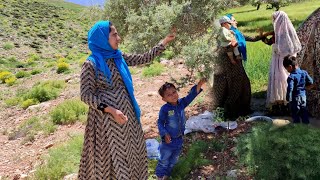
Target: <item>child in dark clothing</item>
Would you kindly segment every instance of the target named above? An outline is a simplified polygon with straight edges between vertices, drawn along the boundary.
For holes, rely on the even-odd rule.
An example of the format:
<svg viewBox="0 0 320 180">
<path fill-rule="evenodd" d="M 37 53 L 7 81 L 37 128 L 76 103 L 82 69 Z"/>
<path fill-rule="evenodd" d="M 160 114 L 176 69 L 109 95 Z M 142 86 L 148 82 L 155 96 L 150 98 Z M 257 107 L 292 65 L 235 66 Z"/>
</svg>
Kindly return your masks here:
<svg viewBox="0 0 320 180">
<path fill-rule="evenodd" d="M 309 119 L 306 104 L 306 87 L 309 87 L 313 85 L 313 81 L 306 71 L 300 69 L 297 64 L 296 59 L 294 56 L 289 56 L 284 57 L 283 65 L 285 68 L 290 74 L 287 80 L 288 85 L 287 90 L 286 99 L 290 104 L 291 111 L 292 115 L 293 123 L 300 123 L 300 118 L 302 119 L 302 123 L 307 124 L 309 124 Z"/>
<path fill-rule="evenodd" d="M 184 134 L 185 127 L 185 123 L 186 119 L 184 110 L 202 90 L 201 87 L 205 82 L 205 79 L 201 79 L 198 84 L 192 87 L 188 95 L 183 98 L 179 98 L 176 87 L 172 84 L 167 82 L 159 88 L 159 93 L 161 96 L 163 101 L 168 102 L 161 107 L 159 114 L 159 118 L 157 123 L 162 142 L 160 146 L 160 159 L 158 162 L 156 169 L 156 174 L 159 179 L 168 179 L 174 166 L 177 162 L 179 156 L 182 149 L 183 140 L 182 138 Z"/>
</svg>

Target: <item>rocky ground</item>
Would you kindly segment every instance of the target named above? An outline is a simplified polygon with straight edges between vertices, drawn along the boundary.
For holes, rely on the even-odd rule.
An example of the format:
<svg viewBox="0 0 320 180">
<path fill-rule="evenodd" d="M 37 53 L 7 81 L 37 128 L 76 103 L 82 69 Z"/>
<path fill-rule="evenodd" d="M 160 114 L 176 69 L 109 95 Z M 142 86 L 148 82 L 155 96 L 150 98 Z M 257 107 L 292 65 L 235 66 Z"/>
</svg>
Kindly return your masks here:
<svg viewBox="0 0 320 180">
<path fill-rule="evenodd" d="M 12 178 L 24 178 L 34 172 L 36 166 L 43 163 L 42 157 L 47 153 L 49 149 L 69 139 L 70 135 L 84 132 L 85 125 L 79 122 L 71 125 L 60 125 L 55 132 L 47 136 L 41 133 L 37 134 L 33 141 L 25 143 L 25 139 L 23 136 L 9 141 L 9 134 L 30 117 L 47 115 L 53 107 L 67 99 L 79 97 L 79 79 L 80 67 L 74 67 L 73 73 L 65 75 L 57 74 L 53 71 L 37 75 L 30 78 L 19 81 L 18 85 L 12 87 L 8 87 L 2 83 L 0 86 L 1 92 L 7 96 L 2 98 L 0 109 L 0 144 L 1 148 L 0 153 L 0 179 L 5 177 Z M 178 61 L 165 63 L 167 67 L 166 71 L 159 76 L 151 78 L 142 78 L 141 73 L 142 67 L 136 68 L 136 72 L 133 76 L 136 98 L 140 105 L 142 112 L 142 123 L 146 138 L 153 138 L 158 136 L 158 132 L 156 124 L 159 109 L 164 104 L 157 92 L 158 89 L 165 81 L 172 82 L 171 78 L 178 80 L 182 77 L 186 77 L 189 73 L 186 69 L 181 60 L 176 60 Z M 4 102 L 5 99 L 14 96 L 17 89 L 22 88 L 30 88 L 36 81 L 43 81 L 50 79 L 64 79 L 68 80 L 67 86 L 57 99 L 42 103 L 38 106 L 29 108 L 25 110 L 18 107 L 7 107 Z M 204 92 L 194 102 L 192 107 L 186 109 L 188 116 L 198 114 L 209 108 L 207 102 L 209 102 L 208 87 L 204 86 Z M 181 88 L 179 92 L 180 96 L 185 96 L 194 83 L 187 83 L 186 86 Z"/>
</svg>

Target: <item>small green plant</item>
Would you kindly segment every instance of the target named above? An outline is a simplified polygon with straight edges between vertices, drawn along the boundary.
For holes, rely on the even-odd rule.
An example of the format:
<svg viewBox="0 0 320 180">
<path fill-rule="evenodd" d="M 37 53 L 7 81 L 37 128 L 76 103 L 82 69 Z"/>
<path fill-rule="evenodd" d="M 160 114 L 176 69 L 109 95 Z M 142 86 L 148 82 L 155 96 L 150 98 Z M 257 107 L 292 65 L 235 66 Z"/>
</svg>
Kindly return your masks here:
<svg viewBox="0 0 320 180">
<path fill-rule="evenodd" d="M 169 60 L 173 58 L 175 55 L 174 51 L 170 50 L 166 50 L 166 52 L 165 50 L 161 56 L 164 58 Z"/>
<path fill-rule="evenodd" d="M 81 151 L 83 143 L 83 135 L 74 135 L 76 136 L 72 136 L 70 140 L 56 147 L 55 147 L 49 151 L 49 155 L 45 157 L 46 163 L 36 168 L 35 176 L 34 179 L 63 179 L 64 176 L 68 174 L 74 173 L 78 171 L 79 163 L 80 163 Z"/>
<path fill-rule="evenodd" d="M 1 83 L 5 83 L 7 79 L 11 78 L 13 75 L 11 72 L 7 71 L 4 71 L 0 72 L 0 79 Z"/>
<path fill-rule="evenodd" d="M 21 106 L 23 109 L 27 109 L 29 106 L 34 105 L 39 103 L 37 100 L 33 99 L 28 99 L 24 100 L 21 104 Z"/>
<path fill-rule="evenodd" d="M 8 50 L 12 50 L 10 49 L 14 48 L 14 44 L 12 42 L 8 42 L 3 45 L 3 49 Z"/>
<path fill-rule="evenodd" d="M 158 62 L 153 62 L 153 64 L 152 64 L 148 67 L 144 68 L 142 71 L 142 75 L 145 77 L 152 77 L 161 75 L 161 74 L 165 69 L 165 67 L 161 64 Z"/>
<path fill-rule="evenodd" d="M 65 73 L 69 71 L 69 67 L 70 65 L 68 63 L 64 62 L 59 62 L 57 65 L 57 72 L 58 74 L 63 73 Z"/>
<path fill-rule="evenodd" d="M 16 97 L 13 98 L 5 99 L 5 104 L 8 106 L 15 106 L 19 104 L 20 102 L 19 103 L 20 99 Z"/>
<path fill-rule="evenodd" d="M 148 159 L 148 173 L 149 175 L 148 180 L 152 180 L 157 179 L 156 174 L 155 176 L 155 171 L 157 164 L 158 161 L 153 159 Z"/>
<path fill-rule="evenodd" d="M 5 83 L 9 86 L 11 86 L 16 83 L 16 77 L 14 76 L 12 76 L 7 79 L 5 79 Z"/>
<path fill-rule="evenodd" d="M 88 56 L 86 55 L 87 56 L 82 56 L 79 60 L 79 66 L 82 66 L 85 61 L 87 60 Z"/>
<path fill-rule="evenodd" d="M 37 54 L 32 54 L 34 53 L 30 54 L 29 53 L 29 58 L 28 59 L 35 61 L 39 61 L 40 60 L 40 56 Z"/>
<path fill-rule="evenodd" d="M 224 108 L 220 107 L 217 107 L 215 111 L 214 112 L 214 120 L 213 118 L 214 122 L 221 122 L 225 121 L 225 119 Z"/>
<path fill-rule="evenodd" d="M 82 116 L 86 114 L 88 110 L 88 107 L 81 101 L 77 99 L 73 99 L 71 100 L 67 100 L 60 104 L 51 111 L 50 114 L 52 122 L 56 124 L 67 124 L 74 123 L 75 121 L 80 119 L 81 117 Z"/>
<path fill-rule="evenodd" d="M 31 71 L 31 75 L 35 75 L 40 73 L 43 72 L 39 69 L 34 69 Z"/>
<path fill-rule="evenodd" d="M 138 69 L 134 67 L 129 67 L 130 72 L 133 76 L 134 75 L 138 73 Z"/>
<path fill-rule="evenodd" d="M 19 79 L 20 78 L 29 77 L 30 75 L 30 73 L 26 71 L 20 71 L 16 73 L 15 76 L 15 77 Z"/>
<path fill-rule="evenodd" d="M 52 122 L 43 117 L 33 117 L 28 119 L 18 126 L 18 127 L 14 132 L 10 133 L 9 138 L 11 140 L 19 138 L 24 137 L 22 144 L 32 141 L 34 141 L 35 137 L 38 133 L 43 133 L 44 135 L 48 135 L 53 132 L 55 131 L 56 127 Z"/>
<path fill-rule="evenodd" d="M 210 161 L 204 158 L 204 153 L 208 150 L 209 146 L 209 144 L 203 141 L 197 141 L 191 145 L 187 153 L 184 157 L 180 158 L 179 162 L 176 164 L 173 170 L 172 174 L 172 178 L 175 179 L 185 179 L 192 169 L 205 165 L 210 163 Z"/>
<path fill-rule="evenodd" d="M 65 82 L 63 81 L 46 81 L 44 82 L 39 82 L 34 85 L 31 89 L 27 91 L 25 90 L 21 90 L 17 92 L 17 97 L 21 98 L 22 102 L 25 102 L 21 105 L 23 108 L 27 108 L 29 106 L 34 104 L 35 103 L 39 103 L 47 101 L 53 99 L 55 99 L 63 88 L 64 88 L 65 84 Z"/>
</svg>

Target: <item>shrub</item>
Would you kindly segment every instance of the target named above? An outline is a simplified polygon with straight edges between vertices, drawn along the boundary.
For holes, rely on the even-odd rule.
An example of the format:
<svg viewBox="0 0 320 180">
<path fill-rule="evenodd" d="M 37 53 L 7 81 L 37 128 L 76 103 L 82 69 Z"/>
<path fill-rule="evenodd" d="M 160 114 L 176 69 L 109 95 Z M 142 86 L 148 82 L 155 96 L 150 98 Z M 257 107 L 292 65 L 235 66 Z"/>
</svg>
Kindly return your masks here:
<svg viewBox="0 0 320 180">
<path fill-rule="evenodd" d="M 16 81 L 16 77 L 14 76 L 13 76 L 9 77 L 9 78 L 5 80 L 5 83 L 9 86 L 13 86 L 11 85 L 15 84 Z"/>
<path fill-rule="evenodd" d="M 19 98 L 15 97 L 13 98 L 7 99 L 4 101 L 7 106 L 15 106 L 19 104 L 20 100 Z"/>
<path fill-rule="evenodd" d="M 87 114 L 88 108 L 84 103 L 79 100 L 75 99 L 72 100 L 67 100 L 60 104 L 56 107 L 50 112 L 51 120 L 52 118 L 53 123 L 58 124 L 68 124 L 73 123 L 81 118 L 80 116 Z"/>
<path fill-rule="evenodd" d="M 133 75 L 137 74 L 138 73 L 138 69 L 134 67 L 130 66 L 129 69 L 130 73 Z"/>
<path fill-rule="evenodd" d="M 63 73 L 69 71 L 69 64 L 64 62 L 59 62 L 57 65 L 58 69 L 57 67 L 57 72 L 58 74 Z"/>
<path fill-rule="evenodd" d="M 204 153 L 208 150 L 210 146 L 209 143 L 207 143 L 203 141 L 198 141 L 192 144 L 191 144 L 190 148 L 185 156 L 179 159 L 178 163 L 175 166 L 172 173 L 172 178 L 175 179 L 185 179 L 192 169 L 205 165 L 210 163 L 210 161 L 204 158 Z"/>
<path fill-rule="evenodd" d="M 0 79 L 1 83 L 5 83 L 6 79 L 8 79 L 14 75 L 10 72 L 8 71 L 3 71 L 1 72 L 0 73 Z"/>
<path fill-rule="evenodd" d="M 258 126 L 253 128 L 252 133 L 247 134 L 240 139 L 237 147 L 238 153 L 240 156 L 240 161 L 247 166 L 251 173 L 258 179 L 320 179 L 320 172 L 318 168 L 320 164 L 320 158 L 316 155 L 320 154 L 320 131 L 317 129 L 311 128 L 307 126 L 298 124 L 290 125 L 280 128 L 274 129 L 271 124 L 259 124 Z"/>
<path fill-rule="evenodd" d="M 30 75 L 30 73 L 26 71 L 20 71 L 16 73 L 15 76 L 15 77 L 19 79 L 20 78 L 29 77 Z"/>
<path fill-rule="evenodd" d="M 81 150 L 83 143 L 83 135 L 76 135 L 78 136 L 73 136 L 72 139 L 67 142 L 49 150 L 49 154 L 46 158 L 46 163 L 36 168 L 35 177 L 34 179 L 62 179 L 65 175 L 73 173 L 77 171 L 79 166 L 81 154 Z"/>
<path fill-rule="evenodd" d="M 61 90 L 65 86 L 65 82 L 63 81 L 47 81 L 45 82 L 41 82 L 37 83 L 28 91 L 22 91 L 17 93 L 17 96 L 21 97 L 23 101 L 29 100 L 28 99 L 33 99 L 33 102 L 42 102 L 54 99 L 57 97 Z M 32 104 L 30 100 L 24 104 L 26 105 L 29 103 L 31 103 L 30 105 L 33 105 Z M 21 105 L 25 108 L 29 107 L 27 106 L 25 106 Z"/>
<path fill-rule="evenodd" d="M 34 99 L 28 99 L 24 100 L 21 104 L 21 106 L 23 109 L 27 109 L 29 106 L 33 105 L 38 104 L 38 101 Z"/>
<path fill-rule="evenodd" d="M 46 135 L 48 135 L 53 132 L 55 131 L 56 127 L 51 121 L 49 121 L 42 117 L 32 117 L 20 124 L 16 130 L 12 133 L 10 135 L 10 139 L 16 139 L 22 137 L 24 137 L 22 144 L 23 144 L 30 141 L 34 141 L 36 135 L 40 132 L 41 132 Z"/>
<path fill-rule="evenodd" d="M 3 49 L 8 50 L 12 49 L 14 46 L 14 44 L 10 42 L 8 42 L 3 45 Z"/>
<path fill-rule="evenodd" d="M 164 66 L 161 64 L 157 62 L 155 62 L 152 64 L 148 67 L 147 67 L 142 70 L 142 75 L 145 77 L 152 77 L 160 75 L 164 70 Z"/>
<path fill-rule="evenodd" d="M 82 65 L 86 60 L 88 56 L 86 55 L 87 56 L 82 56 L 79 60 L 79 65 L 82 66 Z"/>
<path fill-rule="evenodd" d="M 31 71 L 31 75 L 33 75 L 41 73 L 41 70 L 39 69 L 35 69 Z"/>
<path fill-rule="evenodd" d="M 30 54 L 29 53 L 29 58 L 28 59 L 35 61 L 36 61 L 40 60 L 40 56 L 37 54 L 32 54 L 34 53 Z"/>
<path fill-rule="evenodd" d="M 164 51 L 162 55 L 163 57 L 164 58 L 169 60 L 173 58 L 175 55 L 175 53 L 171 50 L 168 50 Z"/>
</svg>

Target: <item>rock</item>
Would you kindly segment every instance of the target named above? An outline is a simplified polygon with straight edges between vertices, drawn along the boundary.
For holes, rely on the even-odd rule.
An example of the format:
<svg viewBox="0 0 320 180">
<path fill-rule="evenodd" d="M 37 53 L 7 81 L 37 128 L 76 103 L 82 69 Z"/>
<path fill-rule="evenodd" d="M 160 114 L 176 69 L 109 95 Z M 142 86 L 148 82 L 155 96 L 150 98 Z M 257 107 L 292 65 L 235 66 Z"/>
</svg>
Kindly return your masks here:
<svg viewBox="0 0 320 180">
<path fill-rule="evenodd" d="M 68 175 L 63 178 L 63 180 L 77 180 L 78 173 L 77 175 L 77 173 L 73 173 L 73 174 Z"/>
<path fill-rule="evenodd" d="M 149 92 L 146 94 L 150 97 L 153 96 L 157 96 L 158 94 L 158 93 L 154 91 L 153 92 Z"/>
<path fill-rule="evenodd" d="M 20 179 L 24 180 L 28 179 L 28 175 L 26 174 L 21 174 L 20 177 Z"/>
<path fill-rule="evenodd" d="M 46 149 L 50 148 L 55 144 L 52 143 L 50 143 L 46 145 L 45 148 Z"/>
<path fill-rule="evenodd" d="M 151 127 L 148 125 L 144 126 L 143 127 L 143 132 L 147 133 L 151 131 Z"/>
<path fill-rule="evenodd" d="M 27 109 L 27 111 L 32 112 L 46 109 L 50 107 L 51 103 L 49 102 L 45 102 L 35 105 L 29 106 Z"/>
<path fill-rule="evenodd" d="M 160 58 L 160 64 L 167 65 L 168 65 L 170 61 L 163 58 Z"/>
<path fill-rule="evenodd" d="M 23 145 L 28 146 L 32 145 L 32 142 L 28 141 L 30 142 L 28 142 Z"/>
</svg>

